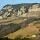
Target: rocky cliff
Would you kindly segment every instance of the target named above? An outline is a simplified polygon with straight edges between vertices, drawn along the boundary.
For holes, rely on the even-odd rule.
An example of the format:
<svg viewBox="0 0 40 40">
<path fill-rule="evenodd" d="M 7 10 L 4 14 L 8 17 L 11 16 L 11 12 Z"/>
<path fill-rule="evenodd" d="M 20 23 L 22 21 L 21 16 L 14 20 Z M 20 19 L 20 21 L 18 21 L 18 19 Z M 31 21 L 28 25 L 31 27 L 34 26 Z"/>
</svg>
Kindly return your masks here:
<svg viewBox="0 0 40 40">
<path fill-rule="evenodd" d="M 13 5 L 8 5 L 4 6 L 0 13 L 0 37 L 3 37 L 13 32 L 13 33 L 20 29 L 24 28 L 25 27 L 29 27 L 30 23 L 35 22 L 33 23 L 38 22 L 40 26 L 40 11 L 37 11 L 40 10 L 40 5 L 38 4 L 32 4 L 28 6 L 26 4 L 26 8 L 25 5 L 19 6 L 18 5 L 18 8 L 17 5 L 15 9 Z M 37 8 L 34 9 L 35 6 Z M 39 9 L 36 11 L 33 10 L 37 10 L 36 9 Z M 16 9 L 17 7 L 18 9 Z M 34 6 L 33 7 L 33 5 L 34 5 Z M 30 9 L 30 7 L 31 7 L 31 8 Z M 31 11 L 30 12 L 30 10 L 31 10 Z M 32 27 L 32 26 L 31 25 L 31 27 Z"/>
</svg>

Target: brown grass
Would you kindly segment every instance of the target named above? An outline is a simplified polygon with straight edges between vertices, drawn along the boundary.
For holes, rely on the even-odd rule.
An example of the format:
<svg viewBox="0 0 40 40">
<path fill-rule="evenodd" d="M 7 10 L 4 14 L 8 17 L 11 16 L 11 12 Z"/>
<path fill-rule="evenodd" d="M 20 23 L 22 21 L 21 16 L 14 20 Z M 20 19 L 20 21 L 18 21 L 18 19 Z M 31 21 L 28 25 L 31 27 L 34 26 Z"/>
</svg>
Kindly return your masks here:
<svg viewBox="0 0 40 40">
<path fill-rule="evenodd" d="M 26 26 L 26 28 L 23 28 L 13 33 L 8 34 L 7 37 L 13 39 L 18 36 L 21 35 L 19 36 L 27 37 L 27 35 L 31 36 L 33 34 L 37 34 L 38 32 L 38 28 L 35 28 L 39 26 L 38 25 L 40 26 L 40 24 L 32 25 L 34 24 L 28 24 L 30 25 Z"/>
</svg>

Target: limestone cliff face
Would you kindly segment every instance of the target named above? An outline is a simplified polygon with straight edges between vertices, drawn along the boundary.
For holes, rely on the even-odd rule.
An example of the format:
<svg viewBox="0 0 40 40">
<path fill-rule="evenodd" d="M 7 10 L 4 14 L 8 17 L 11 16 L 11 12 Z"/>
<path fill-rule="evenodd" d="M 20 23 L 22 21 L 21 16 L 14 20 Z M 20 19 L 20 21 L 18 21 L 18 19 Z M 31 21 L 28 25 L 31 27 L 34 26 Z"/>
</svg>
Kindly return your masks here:
<svg viewBox="0 0 40 40">
<path fill-rule="evenodd" d="M 30 5 L 27 9 L 27 4 L 25 8 L 25 5 L 21 6 L 17 6 L 19 7 L 17 10 L 15 6 L 15 9 L 13 5 L 7 5 L 2 8 L 2 12 L 0 12 L 2 15 L 1 15 L 3 19 L 10 17 L 18 17 L 16 16 L 20 17 L 24 17 L 31 16 L 36 16 L 36 17 L 40 16 L 40 8 L 39 4 L 35 4 L 31 6 Z"/>
</svg>

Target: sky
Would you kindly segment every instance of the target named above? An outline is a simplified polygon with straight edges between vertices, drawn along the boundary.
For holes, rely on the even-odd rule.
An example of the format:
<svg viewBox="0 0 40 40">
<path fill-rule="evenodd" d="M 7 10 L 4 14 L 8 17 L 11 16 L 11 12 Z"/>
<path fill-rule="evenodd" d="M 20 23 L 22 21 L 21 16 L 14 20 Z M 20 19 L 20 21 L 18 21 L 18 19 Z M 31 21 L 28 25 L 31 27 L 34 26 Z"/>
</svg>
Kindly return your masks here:
<svg viewBox="0 0 40 40">
<path fill-rule="evenodd" d="M 2 7 L 8 4 L 13 4 L 13 5 L 17 4 L 26 3 L 40 3 L 40 0 L 0 0 L 0 9 L 4 8 Z"/>
</svg>

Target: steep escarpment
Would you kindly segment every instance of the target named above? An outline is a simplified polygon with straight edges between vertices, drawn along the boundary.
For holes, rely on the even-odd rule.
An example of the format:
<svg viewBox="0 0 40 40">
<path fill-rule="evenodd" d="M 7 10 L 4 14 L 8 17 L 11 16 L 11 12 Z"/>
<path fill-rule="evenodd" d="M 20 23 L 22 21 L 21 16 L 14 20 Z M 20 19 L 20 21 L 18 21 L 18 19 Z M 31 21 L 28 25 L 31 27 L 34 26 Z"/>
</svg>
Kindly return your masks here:
<svg viewBox="0 0 40 40">
<path fill-rule="evenodd" d="M 15 6 L 11 5 L 8 5 L 4 6 L 0 13 L 0 37 L 5 37 L 6 36 L 12 39 L 16 37 L 17 36 L 22 35 L 20 36 L 25 36 L 25 38 L 28 34 L 30 36 L 34 34 L 37 34 L 39 30 L 40 26 L 40 5 L 39 7 L 40 4 L 33 4 L 35 5 L 31 5 L 27 6 L 27 4 L 25 8 L 25 5 L 19 6 L 21 7 L 17 6 L 20 8 L 17 9 L 13 7 Z"/>
</svg>

